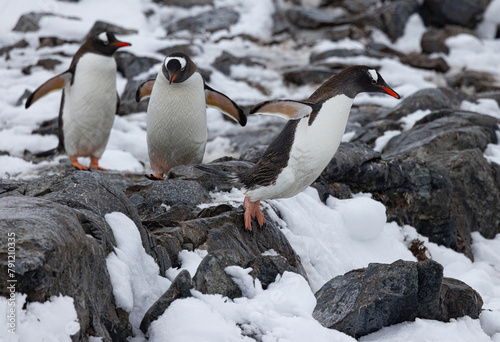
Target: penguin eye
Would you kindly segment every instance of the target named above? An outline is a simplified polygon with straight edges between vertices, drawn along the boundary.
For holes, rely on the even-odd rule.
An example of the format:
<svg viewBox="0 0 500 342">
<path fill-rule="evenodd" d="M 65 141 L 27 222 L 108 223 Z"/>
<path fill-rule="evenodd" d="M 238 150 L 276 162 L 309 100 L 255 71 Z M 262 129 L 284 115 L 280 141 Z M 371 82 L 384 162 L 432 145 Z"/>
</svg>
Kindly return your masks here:
<svg viewBox="0 0 500 342">
<path fill-rule="evenodd" d="M 376 80 L 372 79 L 371 82 L 372 84 L 376 84 L 378 82 Z"/>
</svg>

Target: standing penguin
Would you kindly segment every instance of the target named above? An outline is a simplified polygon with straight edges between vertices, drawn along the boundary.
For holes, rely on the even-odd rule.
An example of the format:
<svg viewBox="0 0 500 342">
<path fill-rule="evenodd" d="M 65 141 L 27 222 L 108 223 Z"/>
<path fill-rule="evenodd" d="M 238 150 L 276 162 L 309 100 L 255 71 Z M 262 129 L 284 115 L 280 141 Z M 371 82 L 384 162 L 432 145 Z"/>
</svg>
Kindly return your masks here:
<svg viewBox="0 0 500 342">
<path fill-rule="evenodd" d="M 222 112 L 245 127 L 246 121 L 246 115 L 238 105 L 228 97 L 206 85 L 194 62 L 185 53 L 175 52 L 165 58 L 162 67 L 155 80 L 146 81 L 137 89 L 136 98 L 137 102 L 147 97 L 151 96 L 147 111 L 147 143 L 151 167 L 156 179 L 163 179 L 165 175 L 173 166 L 187 164 L 198 164 L 202 162 L 207 140 L 207 125 L 206 106 L 218 108 Z"/>
<path fill-rule="evenodd" d="M 363 92 L 377 92 L 387 94 L 399 99 L 399 95 L 388 86 L 377 71 L 366 66 L 353 66 L 344 70 L 321 85 L 305 102 L 289 100 L 267 101 L 256 105 L 250 110 L 250 114 L 262 114 L 279 116 L 290 120 L 281 132 L 269 146 L 262 157 L 254 167 L 238 177 L 247 189 L 244 202 L 245 212 L 244 216 L 246 229 L 252 230 L 252 218 L 256 218 L 260 227 L 266 222 L 260 207 L 260 200 L 291 197 L 302 191 L 315 181 L 336 153 L 346 127 L 349 114 L 353 101 L 356 95 Z"/>
<path fill-rule="evenodd" d="M 80 164 L 76 158 L 81 157 L 91 157 L 90 168 L 105 170 L 97 164 L 107 145 L 117 107 L 116 78 L 117 66 L 113 55 L 117 49 L 132 45 L 118 40 L 112 32 L 103 32 L 95 36 L 89 38 L 78 50 L 74 56 L 68 70 L 50 79 L 33 92 L 26 102 L 25 108 L 28 108 L 40 98 L 55 90 L 63 89 L 59 118 L 59 148 L 64 149 L 70 158 L 72 165 L 81 170 L 87 170 L 88 168 Z"/>
</svg>

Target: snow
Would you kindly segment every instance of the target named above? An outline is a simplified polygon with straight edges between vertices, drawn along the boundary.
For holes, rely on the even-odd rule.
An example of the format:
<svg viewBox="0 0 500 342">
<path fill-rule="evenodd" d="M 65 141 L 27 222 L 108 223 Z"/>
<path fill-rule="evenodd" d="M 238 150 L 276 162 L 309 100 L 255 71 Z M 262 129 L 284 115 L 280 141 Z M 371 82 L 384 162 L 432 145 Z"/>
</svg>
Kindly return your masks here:
<svg viewBox="0 0 500 342">
<path fill-rule="evenodd" d="M 109 254 L 106 260 L 108 270 L 113 288 L 113 292 L 117 306 L 130 313 L 130 320 L 134 333 L 138 336 L 142 336 L 139 326 L 145 313 L 158 298 L 167 290 L 171 283 L 168 279 L 159 275 L 159 267 L 151 256 L 147 254 L 142 245 L 141 236 L 134 222 L 122 213 L 115 212 L 105 215 L 105 219 L 111 228 L 116 241 L 116 246 L 113 252 Z"/>
<path fill-rule="evenodd" d="M 17 292 L 15 306 L 10 306 L 7 298 L 0 297 L 0 324 L 2 327 L 0 330 L 0 341 L 9 342 L 53 341 L 66 342 L 72 342 L 71 336 L 77 333 L 80 329 L 74 304 L 73 298 L 66 296 L 51 296 L 50 299 L 42 303 L 36 302 L 26 303 L 27 295 Z M 16 322 L 14 335 L 7 331 L 8 324 L 7 316 L 11 313 L 11 308 L 15 308 Z"/>
<path fill-rule="evenodd" d="M 474 263 L 461 254 L 430 242 L 412 227 L 386 222 L 385 207 L 364 193 L 343 201 L 332 197 L 323 205 L 314 189 L 310 188 L 292 198 L 262 202 L 264 210 L 277 222 L 303 263 L 310 283 L 298 274 L 286 272 L 265 289 L 249 276 L 250 269 L 231 266 L 225 270 L 242 289 L 243 297 L 232 300 L 218 295 L 205 295 L 193 290 L 193 297 L 175 301 L 162 316 L 151 324 L 149 341 L 253 341 L 253 336 L 263 341 L 356 341 L 345 334 L 322 327 L 311 315 L 315 305 L 314 293 L 331 278 L 375 262 L 390 263 L 399 259 L 416 261 L 407 248 L 412 239 L 423 241 L 433 259 L 444 265 L 444 275 L 464 281 L 481 294 L 485 303 L 479 319 L 464 318 L 443 322 L 418 319 L 389 327 L 364 337 L 360 341 L 500 341 L 500 235 L 493 239 L 485 239 L 478 233 L 472 234 Z M 38 177 L 42 173 L 57 173 L 58 164 L 68 160 L 64 155 L 38 164 L 25 161 L 23 156 L 25 149 L 34 153 L 57 147 L 57 136 L 30 134 L 44 121 L 57 117 L 61 95 L 57 92 L 46 96 L 27 110 L 16 104 L 26 89 L 33 90 L 51 77 L 67 69 L 78 44 L 38 49 L 38 37 L 49 36 L 79 40 L 87 33 L 97 19 L 138 30 L 138 34 L 118 37 L 134 45 L 123 50 L 137 55 L 164 59 L 158 49 L 177 44 L 192 44 L 200 53 L 192 58 L 198 67 L 212 70 L 209 85 L 243 105 L 252 105 L 265 100 L 280 98 L 305 99 L 316 89 L 312 86 L 288 86 L 283 83 L 282 73 L 288 66 L 309 65 L 309 55 L 337 48 L 364 49 L 363 43 L 349 39 L 334 42 L 323 40 L 308 48 L 299 48 L 293 43 L 259 45 L 237 36 L 243 33 L 263 42 L 271 41 L 272 19 L 276 1 L 215 0 L 215 7 L 229 6 L 240 13 L 240 21 L 228 30 L 192 40 L 166 36 L 161 24 L 207 11 L 211 6 L 200 6 L 188 9 L 177 7 L 162 7 L 149 0 L 83 0 L 77 3 L 51 0 L 24 0 L 15 2 L 5 0 L 0 6 L 0 48 L 25 38 L 30 47 L 10 51 L 10 60 L 0 56 L 0 150 L 10 155 L 0 155 L 0 178 L 26 180 Z M 118 244 L 106 260 L 117 305 L 128 312 L 135 336 L 132 341 L 146 341 L 139 327 L 143 314 L 167 289 L 173 279 L 185 268 L 193 277 L 207 251 L 180 251 L 180 268 L 166 270 L 167 278 L 161 277 L 154 261 L 144 250 L 137 227 L 124 214 L 112 213 L 105 216 Z M 5 329 L 0 329 L 0 341 L 69 341 L 79 328 L 72 299 L 68 297 L 52 297 L 44 303 L 25 303 L 26 295 L 18 294 L 18 336 L 6 335 Z M 500 16 L 500 0 L 492 0 L 477 31 L 481 40 L 468 34 L 448 38 L 449 55 L 434 54 L 445 59 L 455 74 L 465 69 L 490 72 L 500 78 L 500 40 L 493 39 Z M 108 145 L 100 164 L 108 169 L 141 174 L 150 172 L 146 141 L 145 112 L 115 118 Z M 431 70 L 416 69 L 391 58 L 378 59 L 362 56 L 353 58 L 333 57 L 325 61 L 352 64 L 362 63 L 377 68 L 386 82 L 404 98 L 421 89 L 446 85 L 443 76 Z M 235 147 L 225 135 L 237 135 L 245 129 L 267 125 L 273 118 L 250 116 L 246 128 L 224 120 L 216 110 L 208 109 L 209 137 L 204 162 L 228 155 L 238 157 Z M 420 38 L 425 29 L 418 15 L 412 15 L 407 22 L 405 35 L 393 43 L 380 31 L 373 29 L 373 39 L 405 52 L 420 51 Z M 232 65 L 230 78 L 210 66 L 224 49 L 238 56 L 250 56 L 264 66 Z M 50 11 L 59 16 L 42 18 L 39 32 L 20 33 L 11 31 L 21 14 L 32 12 Z M 240 207 L 244 197 L 242 190 L 234 189 L 230 192 L 212 192 L 212 202 L 201 204 L 201 208 L 225 203 Z M 461 108 L 500 118 L 500 108 L 494 100 L 480 99 L 476 103 L 464 101 Z M 378 105 L 391 108 L 401 102 L 393 98 L 376 94 L 362 94 L 355 99 L 354 105 Z M 55 58 L 63 62 L 51 72 L 35 66 L 30 75 L 23 75 L 20 70 L 42 58 Z M 430 111 L 417 111 L 401 119 L 403 131 L 409 130 Z M 500 144 L 488 144 L 484 154 L 490 162 L 500 164 Z M 389 131 L 376 141 L 376 150 L 382 150 L 388 140 L 401 132 Z M 7 301 L 0 297 L 0 322 L 6 318 Z M 268 92 L 262 92 L 243 80 L 262 85 Z M 118 75 L 118 89 L 123 90 L 126 80 Z M 149 8 L 156 12 L 150 18 L 143 15 Z M 349 131 L 342 140 L 347 141 L 354 135 Z M 268 250 L 262 255 L 277 255 L 276 251 Z M 93 342 L 101 340 L 99 336 L 89 338 Z M 82 158 L 82 163 L 88 166 L 88 159 Z M 157 72 L 157 65 L 149 71 Z"/>
<path fill-rule="evenodd" d="M 381 152 L 385 147 L 391 138 L 392 138 L 401 134 L 401 131 L 397 130 L 387 130 L 389 131 L 385 131 L 383 135 L 378 137 L 375 141 L 375 145 L 373 149 L 376 151 Z"/>
</svg>

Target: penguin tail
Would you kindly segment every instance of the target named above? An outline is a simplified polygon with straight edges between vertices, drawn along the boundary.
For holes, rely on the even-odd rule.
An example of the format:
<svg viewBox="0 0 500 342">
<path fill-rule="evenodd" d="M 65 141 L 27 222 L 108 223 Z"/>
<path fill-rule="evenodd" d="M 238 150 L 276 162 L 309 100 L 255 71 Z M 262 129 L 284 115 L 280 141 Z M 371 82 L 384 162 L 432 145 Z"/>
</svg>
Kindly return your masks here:
<svg viewBox="0 0 500 342">
<path fill-rule="evenodd" d="M 232 183 L 236 184 L 241 182 L 241 181 L 240 177 L 236 174 L 232 172 L 225 171 L 212 168 L 208 167 L 204 165 L 195 165 L 194 167 L 199 170 L 212 176 L 217 178 L 221 178 L 229 180 Z"/>
<path fill-rule="evenodd" d="M 45 151 L 40 152 L 33 155 L 34 157 L 39 158 L 45 158 L 55 156 L 64 153 L 64 149 L 62 149 L 59 145 L 58 147 Z"/>
</svg>

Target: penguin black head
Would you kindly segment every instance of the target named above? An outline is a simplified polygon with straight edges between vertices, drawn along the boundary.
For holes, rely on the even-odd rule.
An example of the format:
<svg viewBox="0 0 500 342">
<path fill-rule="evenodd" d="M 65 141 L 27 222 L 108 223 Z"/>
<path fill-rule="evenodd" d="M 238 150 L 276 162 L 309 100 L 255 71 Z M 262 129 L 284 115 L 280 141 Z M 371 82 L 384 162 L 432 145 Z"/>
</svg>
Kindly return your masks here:
<svg viewBox="0 0 500 342">
<path fill-rule="evenodd" d="M 116 50 L 122 47 L 131 46 L 131 44 L 126 42 L 119 41 L 116 37 L 113 32 L 103 32 L 90 38 L 87 42 L 90 46 L 89 47 L 90 50 L 95 52 L 106 56 L 110 56 L 114 54 Z"/>
<path fill-rule="evenodd" d="M 170 84 L 175 83 L 181 83 L 188 79 L 197 69 L 193 61 L 185 54 L 181 52 L 174 52 L 166 57 L 162 66 L 162 72 L 165 77 L 169 82 Z"/>
<path fill-rule="evenodd" d="M 358 65 L 350 67 L 344 70 L 335 77 L 345 78 L 345 89 L 344 91 L 348 96 L 353 97 L 362 92 L 377 92 L 387 94 L 398 99 L 401 97 L 389 86 L 387 84 L 379 73 L 374 69 L 367 66 Z"/>
</svg>

